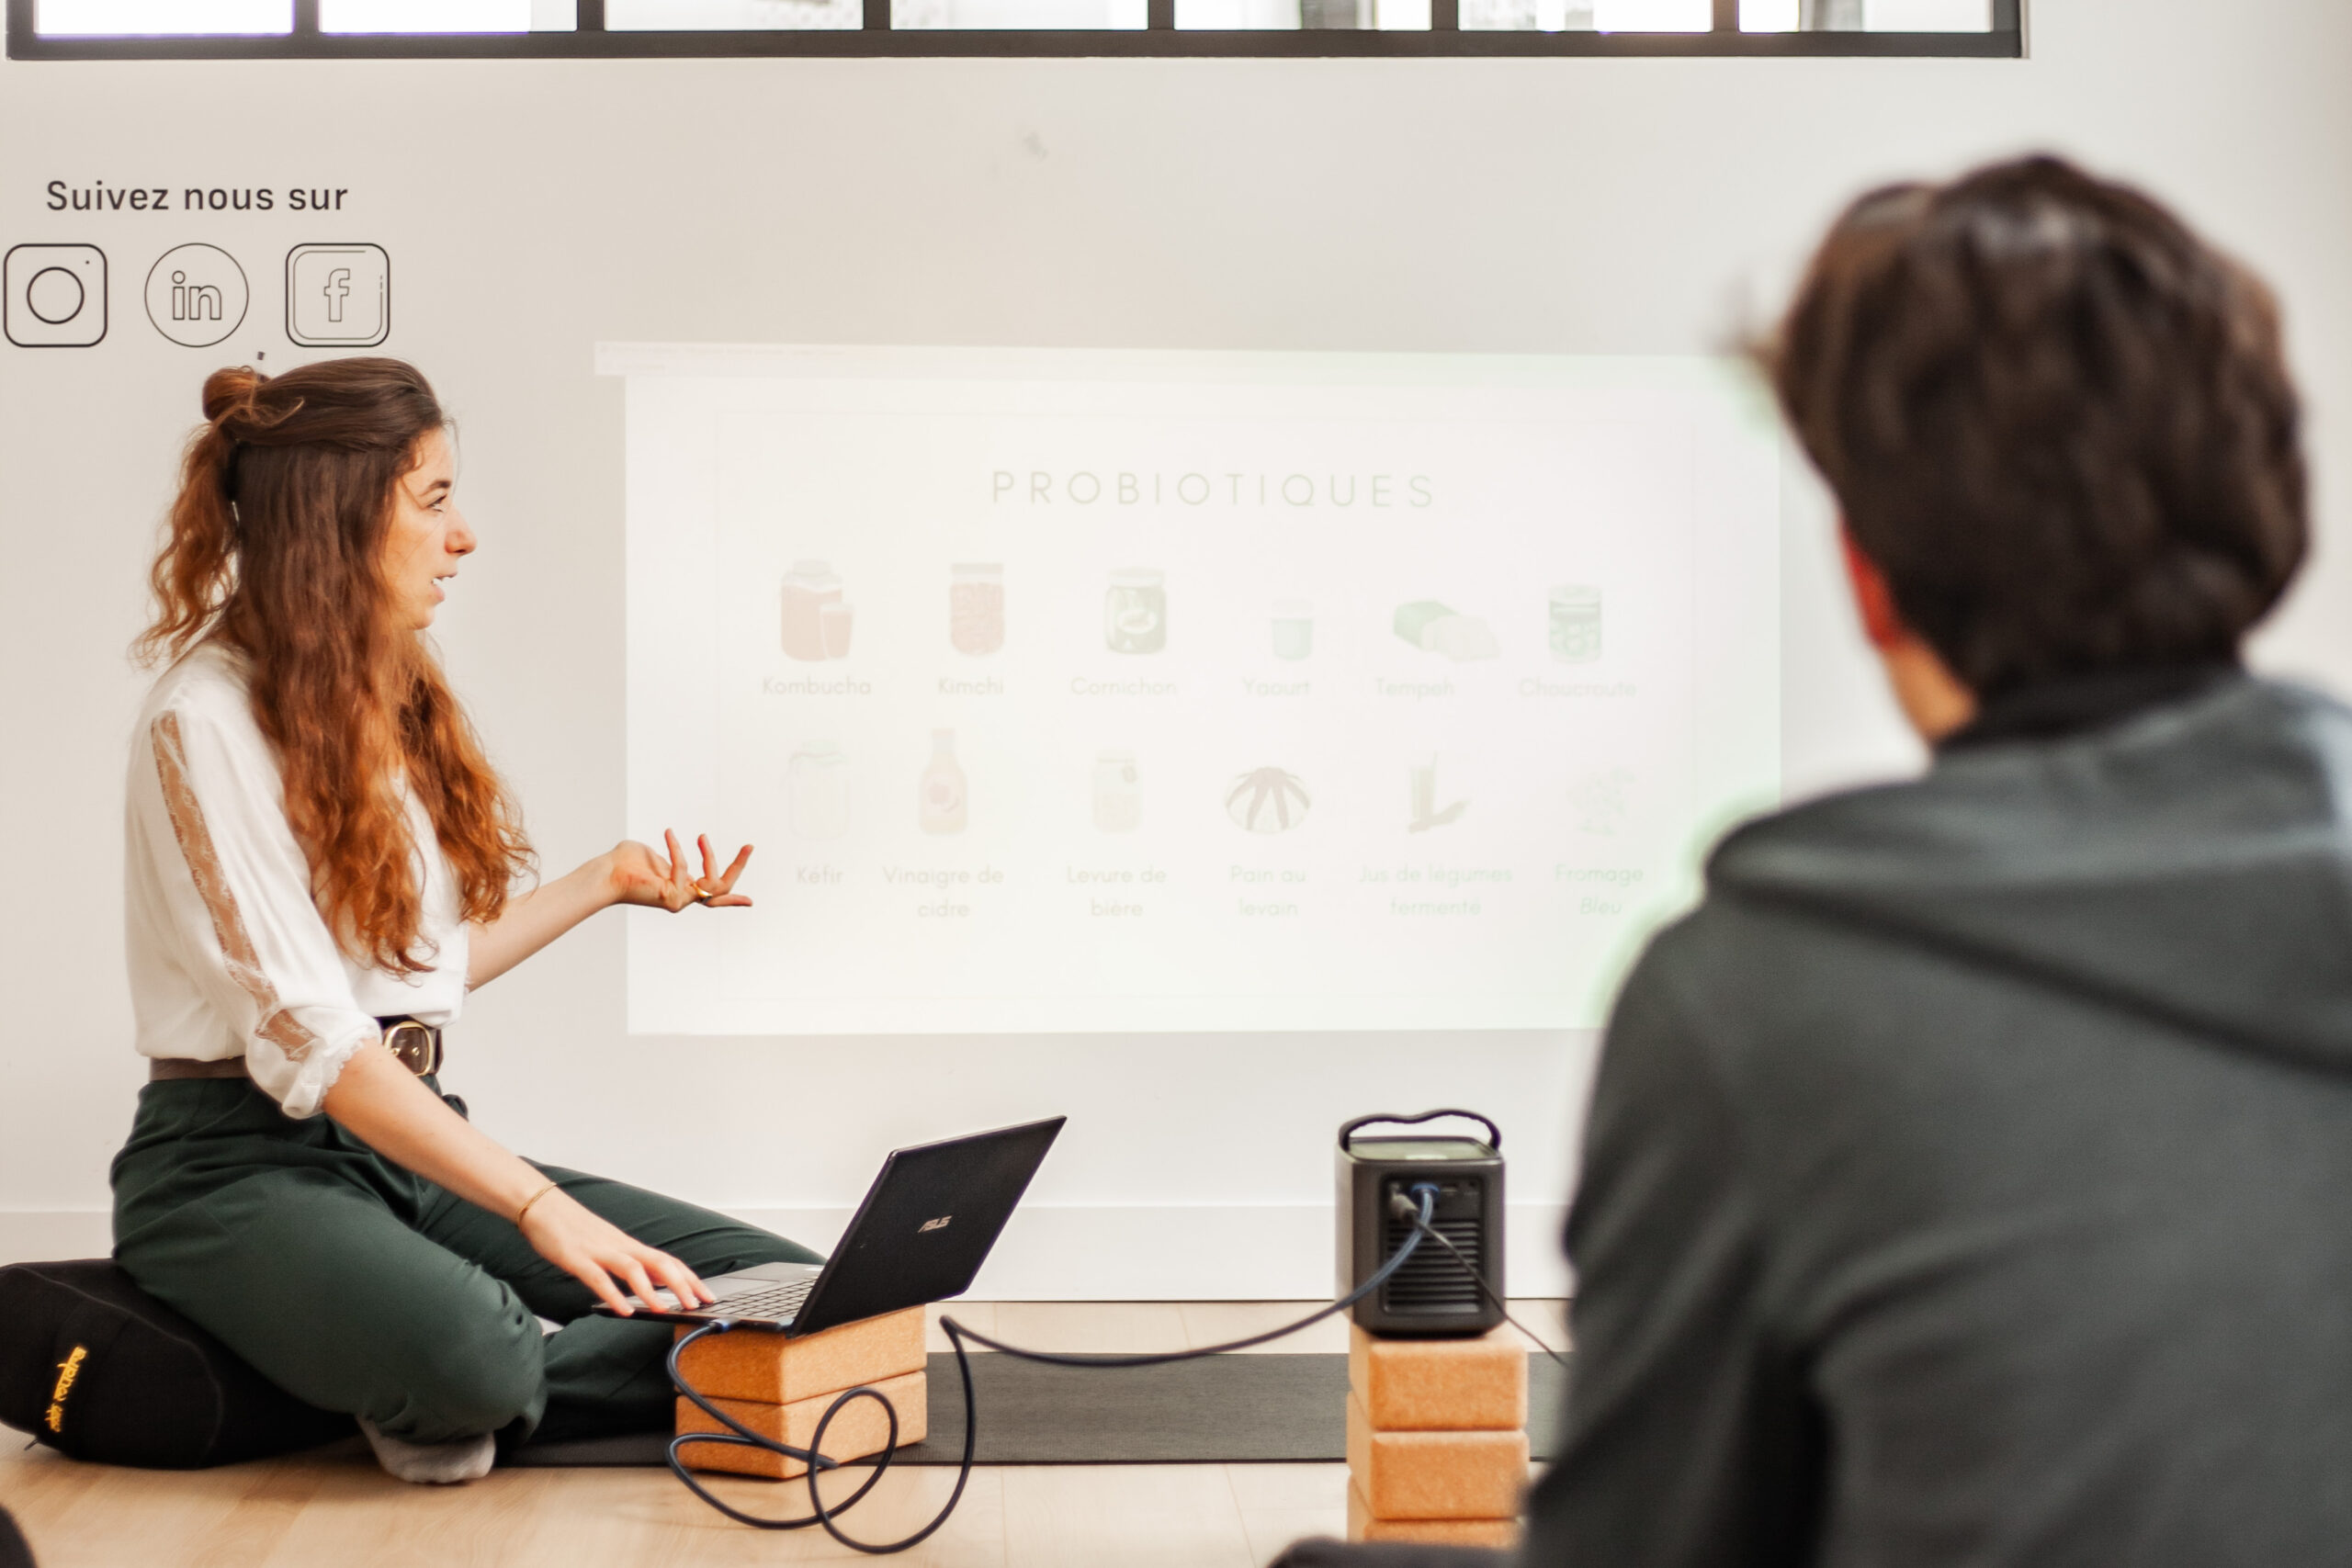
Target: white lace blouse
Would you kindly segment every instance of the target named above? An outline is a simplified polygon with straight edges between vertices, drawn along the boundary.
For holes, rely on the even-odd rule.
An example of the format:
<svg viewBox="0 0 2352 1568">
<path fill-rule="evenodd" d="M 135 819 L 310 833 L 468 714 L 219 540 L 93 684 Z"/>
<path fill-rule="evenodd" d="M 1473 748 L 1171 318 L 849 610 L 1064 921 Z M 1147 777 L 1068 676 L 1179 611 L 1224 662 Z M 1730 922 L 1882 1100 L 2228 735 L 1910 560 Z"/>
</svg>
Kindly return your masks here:
<svg viewBox="0 0 2352 1568">
<path fill-rule="evenodd" d="M 421 935 L 435 949 L 431 970 L 407 977 L 351 959 L 338 945 L 312 899 L 311 869 L 286 818 L 278 764 L 253 714 L 241 658 L 207 643 L 159 678 L 142 709 L 129 763 L 126 854 L 127 955 L 139 1053 L 153 1058 L 244 1059 L 252 1079 L 295 1118 L 312 1116 L 353 1051 L 380 1036 L 378 1018 L 403 1014 L 437 1026 L 456 1020 L 464 1000 L 469 946 L 453 877 L 421 805 L 410 803 L 417 843 L 426 846 Z"/>
</svg>

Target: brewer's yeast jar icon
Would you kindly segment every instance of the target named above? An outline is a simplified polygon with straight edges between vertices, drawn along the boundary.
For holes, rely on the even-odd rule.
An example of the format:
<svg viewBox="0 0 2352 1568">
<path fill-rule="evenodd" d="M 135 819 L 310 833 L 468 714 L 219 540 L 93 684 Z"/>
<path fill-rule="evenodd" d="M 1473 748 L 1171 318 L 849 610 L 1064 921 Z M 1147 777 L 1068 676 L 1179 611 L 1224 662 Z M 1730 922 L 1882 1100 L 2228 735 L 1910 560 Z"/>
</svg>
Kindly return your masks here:
<svg viewBox="0 0 2352 1568">
<path fill-rule="evenodd" d="M 1099 752 L 1093 773 L 1092 811 L 1096 830 L 1108 833 L 1132 832 L 1141 826 L 1142 813 L 1140 778 L 1136 755 L 1132 750 L 1108 750 Z"/>
</svg>

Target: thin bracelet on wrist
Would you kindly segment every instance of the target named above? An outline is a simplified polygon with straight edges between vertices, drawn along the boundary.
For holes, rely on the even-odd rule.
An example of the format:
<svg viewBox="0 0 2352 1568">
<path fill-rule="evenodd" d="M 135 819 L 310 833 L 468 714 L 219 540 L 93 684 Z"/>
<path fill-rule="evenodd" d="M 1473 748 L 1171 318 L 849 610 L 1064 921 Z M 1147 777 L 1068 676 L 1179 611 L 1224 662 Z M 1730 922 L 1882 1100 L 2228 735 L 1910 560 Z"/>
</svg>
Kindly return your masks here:
<svg viewBox="0 0 2352 1568">
<path fill-rule="evenodd" d="M 514 1223 L 519 1229 L 531 1207 L 551 1191 L 555 1190 L 560 1185 L 559 1181 L 551 1179 L 525 1201 L 517 1211 Z"/>
</svg>

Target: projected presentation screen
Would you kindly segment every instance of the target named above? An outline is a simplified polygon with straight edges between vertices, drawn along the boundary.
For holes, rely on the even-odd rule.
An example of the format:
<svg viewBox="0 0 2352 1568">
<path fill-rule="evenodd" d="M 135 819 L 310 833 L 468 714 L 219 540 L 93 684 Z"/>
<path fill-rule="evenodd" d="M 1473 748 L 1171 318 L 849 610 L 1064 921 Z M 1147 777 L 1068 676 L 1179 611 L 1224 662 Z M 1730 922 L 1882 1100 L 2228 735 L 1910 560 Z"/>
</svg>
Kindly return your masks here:
<svg viewBox="0 0 2352 1568">
<path fill-rule="evenodd" d="M 600 367 L 627 378 L 628 822 L 753 841 L 752 910 L 634 923 L 628 957 L 629 1024 L 638 1032 L 754 1034 L 1543 1028 L 1595 1024 L 1641 940 L 1690 898 L 1704 842 L 1778 793 L 1778 439 L 1756 389 L 1714 360 L 603 346 Z"/>
</svg>

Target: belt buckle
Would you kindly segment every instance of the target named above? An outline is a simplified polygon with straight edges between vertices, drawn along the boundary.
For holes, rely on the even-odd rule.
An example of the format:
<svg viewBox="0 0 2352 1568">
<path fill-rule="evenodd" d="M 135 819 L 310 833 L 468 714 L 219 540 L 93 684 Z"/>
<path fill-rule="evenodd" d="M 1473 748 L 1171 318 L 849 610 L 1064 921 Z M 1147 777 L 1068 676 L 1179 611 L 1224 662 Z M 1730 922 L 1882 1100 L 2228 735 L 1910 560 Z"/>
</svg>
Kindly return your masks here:
<svg viewBox="0 0 2352 1568">
<path fill-rule="evenodd" d="M 404 1066 L 420 1077 L 437 1072 L 441 1064 L 438 1032 L 413 1020 L 403 1020 L 385 1025 L 382 1035 L 382 1045 Z"/>
</svg>

